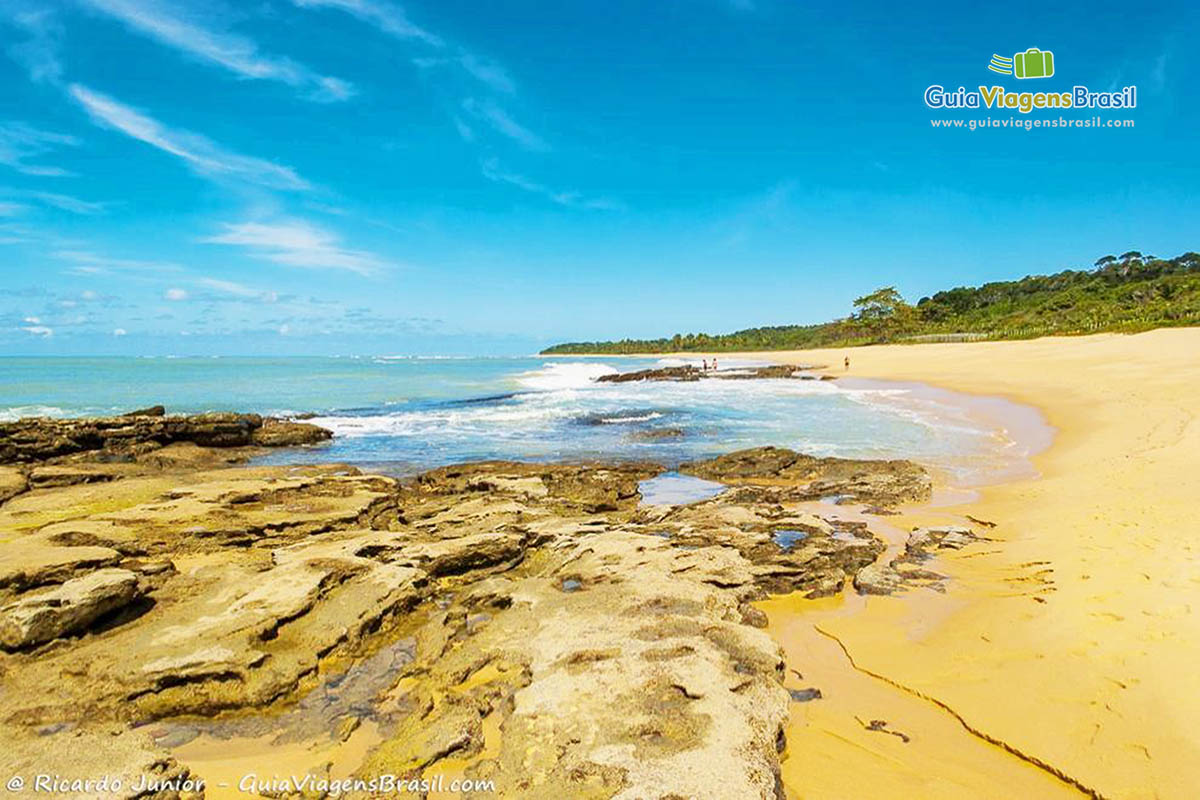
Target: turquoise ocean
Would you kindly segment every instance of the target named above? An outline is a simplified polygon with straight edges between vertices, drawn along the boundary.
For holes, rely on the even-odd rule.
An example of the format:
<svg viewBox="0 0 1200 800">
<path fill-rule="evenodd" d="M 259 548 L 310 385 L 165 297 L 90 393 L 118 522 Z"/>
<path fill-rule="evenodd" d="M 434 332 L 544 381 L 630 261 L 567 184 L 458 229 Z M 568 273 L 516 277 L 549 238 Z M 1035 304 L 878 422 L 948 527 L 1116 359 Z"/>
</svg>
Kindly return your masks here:
<svg viewBox="0 0 1200 800">
<path fill-rule="evenodd" d="M 111 414 L 160 403 L 172 413 L 233 410 L 285 416 L 304 414 L 336 433 L 328 445 L 274 453 L 266 458 L 272 463 L 338 461 L 401 475 L 445 464 L 491 458 L 527 460 L 652 460 L 670 467 L 684 461 L 759 445 L 784 446 L 816 455 L 910 458 L 954 474 L 961 483 L 984 483 L 996 472 L 1009 472 L 1030 453 L 1001 408 L 980 409 L 966 398 L 914 385 L 845 380 L 831 382 L 792 380 L 595 383 L 605 373 L 692 362 L 686 359 L 383 357 L 188 357 L 0 358 L 0 421 L 39 415 L 60 417 Z M 753 365 L 752 361 L 721 360 L 722 371 Z"/>
</svg>

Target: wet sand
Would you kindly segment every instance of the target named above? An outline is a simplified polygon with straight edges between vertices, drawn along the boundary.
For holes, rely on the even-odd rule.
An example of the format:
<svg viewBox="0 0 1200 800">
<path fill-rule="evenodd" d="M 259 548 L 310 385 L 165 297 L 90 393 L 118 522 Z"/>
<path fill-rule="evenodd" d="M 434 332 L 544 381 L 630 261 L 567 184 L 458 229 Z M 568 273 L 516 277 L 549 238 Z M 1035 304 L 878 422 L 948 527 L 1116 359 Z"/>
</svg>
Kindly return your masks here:
<svg viewBox="0 0 1200 800">
<path fill-rule="evenodd" d="M 1052 445 L 1032 458 L 1038 473 L 980 489 L 967 503 L 914 509 L 886 520 L 902 534 L 916 524 L 946 524 L 972 517 L 997 523 L 993 529 L 975 528 L 998 541 L 938 558 L 934 568 L 952 577 L 945 595 L 922 589 L 897 597 L 846 597 L 815 601 L 780 596 L 762 604 L 791 664 L 805 666 L 803 679 L 789 675 L 789 686 L 821 688 L 822 699 L 794 705 L 784 769 L 785 784 L 794 797 L 866 797 L 1050 797 L 1191 798 L 1200 784 L 1200 616 L 1200 524 L 1194 515 L 1200 492 L 1200 427 L 1195 424 L 1200 375 L 1200 329 L 1173 329 L 1128 336 L 1112 335 L 1010 342 L 878 347 L 752 355 L 781 362 L 829 364 L 834 374 L 922 382 L 958 391 L 1002 397 L 1039 408 L 1057 432 Z"/>
</svg>

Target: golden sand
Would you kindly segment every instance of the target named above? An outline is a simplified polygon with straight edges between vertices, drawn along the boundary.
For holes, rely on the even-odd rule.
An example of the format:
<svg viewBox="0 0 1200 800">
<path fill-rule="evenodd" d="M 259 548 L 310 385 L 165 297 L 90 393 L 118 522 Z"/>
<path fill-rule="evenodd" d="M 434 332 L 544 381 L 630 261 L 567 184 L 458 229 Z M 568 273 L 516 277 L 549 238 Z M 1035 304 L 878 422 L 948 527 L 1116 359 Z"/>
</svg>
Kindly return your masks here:
<svg viewBox="0 0 1200 800">
<path fill-rule="evenodd" d="M 1192 798 L 1200 795 L 1200 471 L 1200 328 L 1127 335 L 756 354 L 776 362 L 829 364 L 838 375 L 848 354 L 853 376 L 920 381 L 963 392 L 1001 396 L 1038 407 L 1057 432 L 1052 446 L 1033 460 L 1041 476 L 984 488 L 969 505 L 916 510 L 891 522 L 903 527 L 970 515 L 998 523 L 986 534 L 997 539 L 939 559 L 937 568 L 952 578 L 945 596 L 923 589 L 898 597 L 848 597 L 817 602 L 782 596 L 762 604 L 792 664 L 805 666 L 804 679 L 790 676 L 788 685 L 820 687 L 823 699 L 795 705 L 784 769 L 785 785 L 794 797 L 1033 797 Z M 887 723 L 871 731 L 871 719 Z"/>
</svg>

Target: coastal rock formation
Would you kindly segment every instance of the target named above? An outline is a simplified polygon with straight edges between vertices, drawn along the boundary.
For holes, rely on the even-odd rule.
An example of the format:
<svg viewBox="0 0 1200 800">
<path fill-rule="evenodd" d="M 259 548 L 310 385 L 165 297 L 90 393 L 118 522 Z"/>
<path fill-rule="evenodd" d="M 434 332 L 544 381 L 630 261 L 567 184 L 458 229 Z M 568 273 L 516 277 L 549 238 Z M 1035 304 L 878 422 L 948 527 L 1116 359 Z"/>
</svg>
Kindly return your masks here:
<svg viewBox="0 0 1200 800">
<path fill-rule="evenodd" d="M 920 566 L 931 559 L 937 550 L 957 550 L 987 538 L 978 536 L 968 528 L 955 526 L 915 528 L 906 541 L 904 551 L 886 563 L 877 562 L 858 572 L 854 580 L 855 589 L 864 594 L 892 594 L 903 589 L 918 586 L 944 591 L 945 576 Z"/>
<path fill-rule="evenodd" d="M 157 414 L 159 406 L 123 416 L 79 419 L 27 418 L 12 422 L 0 423 L 0 464 L 27 463 L 84 453 L 97 460 L 132 460 L 142 454 L 173 443 L 188 442 L 201 446 L 219 448 L 308 444 L 324 441 L 332 436 L 329 431 L 307 423 L 266 421 L 259 415 L 224 412 L 167 416 Z"/>
<path fill-rule="evenodd" d="M 26 648 L 82 631 L 105 614 L 128 605 L 140 595 L 137 576 L 129 570 L 110 568 L 99 570 L 68 581 L 52 589 L 22 596 L 18 601 L 0 609 L 0 647 L 9 650 Z"/>
<path fill-rule="evenodd" d="M 707 379 L 726 380 L 771 379 L 790 379 L 817 380 L 816 376 L 802 373 L 821 367 L 784 365 L 718 370 L 706 370 L 690 365 L 651 368 L 629 372 L 606 374 L 595 379 L 599 383 L 620 383 L 646 381 L 691 382 Z"/>
<path fill-rule="evenodd" d="M 39 747 L 63 744 L 52 767 L 68 777 L 95 774 L 204 778 L 178 748 L 200 735 L 227 739 L 230 752 L 260 740 L 337 742 L 369 735 L 347 777 L 461 775 L 494 781 L 498 796 L 776 798 L 782 730 L 793 698 L 782 685 L 786 666 L 752 602 L 772 592 L 835 593 L 873 564 L 885 547 L 863 524 L 824 518 L 805 505 L 813 495 L 858 493 L 888 505 L 919 494 L 923 472 L 906 462 L 843 462 L 765 448 L 693 464 L 693 472 L 724 476 L 733 488 L 704 502 L 679 506 L 641 506 L 638 484 L 662 472 L 656 464 L 530 464 L 499 461 L 443 467 L 402 482 L 344 467 L 228 467 L 220 450 L 175 440 L 132 462 L 111 462 L 107 438 L 89 451 L 102 460 L 23 465 L 26 488 L 0 505 L 0 709 L 0 730 L 9 744 L 0 758 L 0 771 L 30 770 Z M 274 426 L 244 426 L 237 416 L 216 421 L 212 441 L 242 441 Z M 116 431 L 105 423 L 66 427 L 67 441 L 83 430 Z M 144 415 L 131 424 L 168 424 L 175 418 Z M 950 533 L 920 546 L 954 543 Z M 62 448 L 29 446 L 22 455 Z"/>
<path fill-rule="evenodd" d="M 908 460 L 892 460 L 878 461 L 812 457 L 783 448 L 759 447 L 730 453 L 710 460 L 687 463 L 678 467 L 681 473 L 728 484 L 756 486 L 794 501 L 834 498 L 841 502 L 863 503 L 884 508 L 901 503 L 925 501 L 932 495 L 932 479 L 922 467 Z"/>
<path fill-rule="evenodd" d="M 688 365 L 682 366 L 662 367 L 629 372 L 605 374 L 595 379 L 597 383 L 621 383 L 643 381 L 666 381 L 689 382 L 700 380 L 704 374 L 700 368 Z"/>
<path fill-rule="evenodd" d="M 25 491 L 28 487 L 28 479 L 22 471 L 14 467 L 0 466 L 0 504 L 5 501 Z"/>
</svg>

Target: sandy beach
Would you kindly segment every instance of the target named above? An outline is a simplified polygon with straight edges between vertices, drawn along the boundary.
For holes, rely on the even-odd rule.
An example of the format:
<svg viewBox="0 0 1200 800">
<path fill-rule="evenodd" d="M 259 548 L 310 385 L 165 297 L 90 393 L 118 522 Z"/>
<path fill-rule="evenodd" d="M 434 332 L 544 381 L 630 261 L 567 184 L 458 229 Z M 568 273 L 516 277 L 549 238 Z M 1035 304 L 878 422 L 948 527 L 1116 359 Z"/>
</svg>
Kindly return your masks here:
<svg viewBox="0 0 1200 800">
<path fill-rule="evenodd" d="M 831 365 L 831 373 L 921 382 L 969 393 L 1003 397 L 1039 408 L 1057 432 L 1051 447 L 1033 458 L 1040 477 L 990 486 L 970 503 L 913 512 L 927 521 L 968 515 L 994 523 L 991 546 L 942 558 L 937 566 L 953 578 L 944 597 L 927 591 L 893 597 L 835 598 L 813 602 L 783 596 L 762 604 L 791 662 L 811 665 L 804 682 L 820 686 L 824 700 L 796 707 L 789 729 L 784 781 L 794 797 L 843 797 L 850 774 L 859 796 L 932 797 L 1092 796 L 1119 798 L 1186 798 L 1200 786 L 1200 740 L 1193 725 L 1200 715 L 1200 620 L 1193 609 L 1200 597 L 1195 501 L 1200 495 L 1200 428 L 1195 423 L 1195 389 L 1200 386 L 1200 328 L 1127 335 L 753 354 L 772 361 Z M 905 530 L 917 521 L 908 513 L 891 521 Z"/>
</svg>

